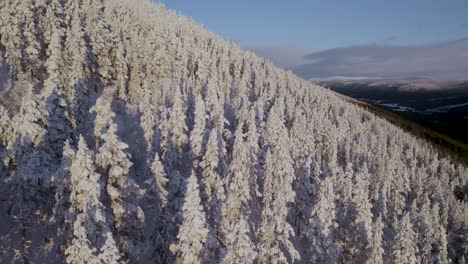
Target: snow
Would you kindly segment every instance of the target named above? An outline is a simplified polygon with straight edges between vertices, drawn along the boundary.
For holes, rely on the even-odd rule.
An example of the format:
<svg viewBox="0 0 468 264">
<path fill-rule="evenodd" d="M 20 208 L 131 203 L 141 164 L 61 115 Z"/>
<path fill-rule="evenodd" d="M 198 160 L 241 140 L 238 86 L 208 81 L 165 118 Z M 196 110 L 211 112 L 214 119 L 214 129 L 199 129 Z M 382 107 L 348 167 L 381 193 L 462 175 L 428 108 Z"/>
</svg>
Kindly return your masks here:
<svg viewBox="0 0 468 264">
<path fill-rule="evenodd" d="M 467 204 L 458 201 L 452 189 L 464 186 L 468 170 L 455 159 L 364 109 L 343 100 L 334 93 L 283 70 L 205 29 L 192 20 L 165 9 L 163 5 L 144 0 L 66 1 L 25 1 L 0 1 L 0 36 L 1 48 L 0 75 L 7 77 L 1 88 L 0 99 L 0 263 L 69 263 L 337 263 L 413 262 L 425 257 L 443 263 L 462 259 Z M 397 111 L 417 111 L 407 106 L 377 102 Z"/>
</svg>

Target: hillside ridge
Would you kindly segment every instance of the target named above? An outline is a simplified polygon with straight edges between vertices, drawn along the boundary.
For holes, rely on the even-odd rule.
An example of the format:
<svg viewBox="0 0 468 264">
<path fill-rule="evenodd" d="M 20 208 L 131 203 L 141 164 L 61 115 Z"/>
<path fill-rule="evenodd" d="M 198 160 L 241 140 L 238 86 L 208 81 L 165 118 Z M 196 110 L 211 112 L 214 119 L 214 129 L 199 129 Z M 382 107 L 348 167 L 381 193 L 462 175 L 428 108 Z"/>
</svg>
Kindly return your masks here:
<svg viewBox="0 0 468 264">
<path fill-rule="evenodd" d="M 276 67 L 269 62 L 205 29 L 192 20 L 165 9 L 164 5 L 142 0 L 5 0 L 0 3 L 0 197 L 0 263 L 340 263 L 463 263 L 466 252 L 467 216 L 466 192 L 468 169 L 455 159 L 441 154 L 438 149 L 370 112 L 344 100 L 334 93 Z"/>
</svg>

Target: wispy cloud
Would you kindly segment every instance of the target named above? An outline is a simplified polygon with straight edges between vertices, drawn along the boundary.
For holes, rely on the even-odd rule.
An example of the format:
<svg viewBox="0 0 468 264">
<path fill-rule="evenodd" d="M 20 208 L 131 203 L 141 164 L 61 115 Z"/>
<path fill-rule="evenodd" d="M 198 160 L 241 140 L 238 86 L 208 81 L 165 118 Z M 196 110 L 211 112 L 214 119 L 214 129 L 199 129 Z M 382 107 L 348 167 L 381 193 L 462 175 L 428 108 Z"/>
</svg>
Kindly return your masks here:
<svg viewBox="0 0 468 264">
<path fill-rule="evenodd" d="M 314 53 L 304 57 L 308 61 L 292 68 L 299 75 L 305 78 L 339 76 L 357 76 L 380 77 L 394 78 L 417 77 L 428 77 L 440 79 L 468 79 L 468 61 L 465 55 L 468 51 L 468 38 L 450 42 L 429 45 L 415 46 L 397 46 L 375 45 L 367 45 L 332 49 Z"/>
</svg>

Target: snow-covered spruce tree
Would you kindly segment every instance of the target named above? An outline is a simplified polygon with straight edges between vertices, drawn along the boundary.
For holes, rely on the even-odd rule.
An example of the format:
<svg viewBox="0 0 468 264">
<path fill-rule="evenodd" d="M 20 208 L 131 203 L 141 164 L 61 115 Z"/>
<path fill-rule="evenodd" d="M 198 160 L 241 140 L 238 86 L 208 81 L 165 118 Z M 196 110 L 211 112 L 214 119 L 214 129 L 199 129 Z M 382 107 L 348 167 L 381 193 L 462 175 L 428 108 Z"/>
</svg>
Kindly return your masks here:
<svg viewBox="0 0 468 264">
<path fill-rule="evenodd" d="M 0 106 L 0 145 L 4 148 L 6 148 L 8 144 L 12 142 L 13 138 L 13 130 L 12 123 L 10 117 L 9 111 L 1 105 Z"/>
<path fill-rule="evenodd" d="M 235 135 L 235 140 L 233 148 L 232 160 L 229 167 L 229 173 L 224 180 L 226 187 L 226 200 L 223 207 L 223 226 L 226 228 L 231 229 L 240 218 L 242 214 L 247 220 L 251 213 L 251 208 L 250 204 L 255 198 L 251 195 L 255 193 L 250 189 L 255 186 L 250 186 L 250 179 L 251 175 L 249 155 L 249 148 L 244 139 L 243 124 L 241 123 L 236 130 Z"/>
<path fill-rule="evenodd" d="M 168 202 L 168 192 L 165 187 L 168 181 L 162 162 L 160 161 L 159 154 L 156 153 L 154 157 L 153 161 L 151 165 L 152 178 L 148 182 L 150 185 L 149 190 L 158 201 L 163 208 Z"/>
<path fill-rule="evenodd" d="M 434 263 L 448 263 L 447 240 L 446 228 L 443 222 L 440 211 L 444 211 L 440 207 L 438 203 L 433 205 L 431 211 L 432 219 L 432 223 L 434 227 L 433 236 L 433 241 L 431 255 L 429 262 Z"/>
<path fill-rule="evenodd" d="M 37 8 L 36 10 L 35 1 L 29 0 L 25 0 L 19 5 L 19 9 L 23 28 L 24 44 L 23 69 L 29 72 L 32 77 L 39 73 L 43 63 L 40 59 L 41 52 L 43 52 L 40 36 L 39 30 Z"/>
<path fill-rule="evenodd" d="M 219 166 L 220 152 L 220 139 L 221 135 L 217 129 L 213 128 L 210 132 L 209 137 L 207 144 L 205 153 L 200 164 L 202 171 L 203 181 L 203 186 L 204 192 L 208 206 L 212 215 L 213 220 L 216 222 L 221 219 L 220 211 L 221 209 L 221 204 L 225 198 L 225 192 L 222 177 Z"/>
<path fill-rule="evenodd" d="M 109 87 L 104 90 L 102 95 L 96 100 L 96 104 L 90 109 L 90 113 L 95 113 L 96 115 L 94 122 L 94 127 L 95 147 L 99 149 L 100 143 L 100 135 L 108 130 L 109 126 L 113 123 L 113 118 L 115 117 L 115 113 L 112 110 L 112 97 L 115 92 L 115 88 Z"/>
<path fill-rule="evenodd" d="M 92 243 L 87 237 L 87 231 L 84 225 L 83 215 L 79 215 L 75 221 L 73 225 L 73 238 L 69 247 L 64 252 L 66 256 L 65 260 L 67 264 L 79 264 L 84 263 L 97 264 L 101 264 L 97 256 L 96 257 L 97 250 L 95 246 L 94 247 Z"/>
<path fill-rule="evenodd" d="M 400 221 L 397 228 L 396 232 L 396 236 L 393 241 L 393 245 L 391 251 L 392 261 L 395 263 L 419 263 L 417 256 L 417 248 L 415 242 L 416 237 L 410 220 L 409 213 L 406 213 Z"/>
<path fill-rule="evenodd" d="M 98 263 L 98 250 L 106 239 L 100 235 L 108 232 L 107 218 L 105 209 L 101 201 L 101 192 L 103 187 L 103 183 L 101 177 L 95 170 L 93 159 L 93 152 L 89 150 L 83 137 L 79 137 L 78 149 L 69 168 L 70 174 L 70 207 L 69 209 L 71 216 L 74 220 L 72 241 L 69 242 L 65 252 L 67 263 Z M 112 250 L 114 252 L 119 250 L 116 247 L 111 249 L 108 244 L 105 248 L 106 251 Z"/>
<path fill-rule="evenodd" d="M 288 205 L 294 201 L 295 195 L 292 185 L 294 178 L 293 162 L 290 155 L 290 149 L 288 132 L 284 124 L 283 103 L 278 98 L 278 102 L 272 107 L 269 114 L 265 136 L 265 143 L 268 148 L 265 161 L 264 174 L 264 187 L 262 220 L 259 232 L 259 261 L 263 263 L 286 263 L 290 261 L 300 260 L 300 256 L 298 252 L 291 241 L 294 232 L 292 226 L 287 221 L 288 209 Z"/>
<path fill-rule="evenodd" d="M 66 40 L 63 54 L 64 56 L 66 71 L 68 73 L 64 82 L 64 92 L 69 102 L 70 116 L 73 128 L 79 133 L 83 132 L 85 122 L 88 112 L 88 100 L 87 95 L 89 91 L 88 87 L 89 83 L 88 81 L 90 72 L 89 68 L 90 64 L 89 53 L 89 49 L 85 40 L 85 33 L 82 24 L 82 18 L 79 9 L 74 9 L 73 13 L 70 18 L 71 19 L 70 24 L 66 32 Z M 69 1 L 66 3 L 71 3 L 75 1 Z"/>
<path fill-rule="evenodd" d="M 155 142 L 154 141 L 155 130 L 157 130 L 156 125 L 156 115 L 154 107 L 151 100 L 152 92 L 148 89 L 144 89 L 145 96 L 143 97 L 139 107 L 141 114 L 140 120 L 140 124 L 143 130 L 144 136 L 146 143 L 148 152 L 151 153 L 154 149 Z"/>
<path fill-rule="evenodd" d="M 39 96 L 34 93 L 32 84 L 29 84 L 26 90 L 26 93 L 22 99 L 21 104 L 19 111 L 15 116 L 13 120 L 13 125 L 15 137 L 19 140 L 20 144 L 24 146 L 29 144 L 36 147 L 41 143 L 46 133 L 47 116 L 44 112 L 44 102 L 40 100 Z"/>
<path fill-rule="evenodd" d="M 169 246 L 170 235 L 168 231 L 168 221 L 169 223 L 168 206 L 169 202 L 168 197 L 169 193 L 167 190 L 167 186 L 168 180 L 162 163 L 159 158 L 159 156 L 156 152 L 151 167 L 152 177 L 147 181 L 148 187 L 146 191 L 150 205 L 152 215 L 147 215 L 146 218 L 153 221 L 152 225 L 154 228 L 151 238 L 153 246 L 152 250 L 156 260 L 161 262 L 165 259 L 167 259 L 167 250 Z"/>
<path fill-rule="evenodd" d="M 69 213 L 69 201 L 71 190 L 70 178 L 71 173 L 70 169 L 72 163 L 75 158 L 76 152 L 72 148 L 68 139 L 64 144 L 61 164 L 60 165 L 56 172 L 52 177 L 52 181 L 55 187 L 55 196 L 56 202 L 53 211 L 52 222 L 59 224 L 59 233 L 66 233 L 68 228 L 72 221 L 71 216 Z"/>
<path fill-rule="evenodd" d="M 434 235 L 435 231 L 433 227 L 434 223 L 432 222 L 431 207 L 431 202 L 426 192 L 424 196 L 422 203 L 423 203 L 421 207 L 417 219 L 419 220 L 415 224 L 415 229 L 419 231 L 417 237 L 418 237 L 419 253 L 422 263 L 428 263 L 430 256 L 432 248 L 432 244 L 434 243 Z"/>
<path fill-rule="evenodd" d="M 354 176 L 354 182 L 352 188 L 352 198 L 347 209 L 346 220 L 343 222 L 348 222 L 346 226 L 346 240 L 342 256 L 349 261 L 358 262 L 364 262 L 369 253 L 371 237 L 372 237 L 372 222 L 371 205 L 368 196 L 368 181 L 369 175 L 365 162 Z"/>
<path fill-rule="evenodd" d="M 201 158 L 203 149 L 206 143 L 205 141 L 206 127 L 206 117 L 205 106 L 204 101 L 201 94 L 197 94 L 195 102 L 195 109 L 194 116 L 195 114 L 194 126 L 190 134 L 191 158 L 193 162 L 194 167 L 197 168 Z"/>
<path fill-rule="evenodd" d="M 128 66 L 126 54 L 125 44 L 123 38 L 124 38 L 122 30 L 118 34 L 116 42 L 117 42 L 117 50 L 115 51 L 116 55 L 116 77 L 117 89 L 118 97 L 122 100 L 128 100 L 127 89 L 129 79 L 128 74 Z"/>
<path fill-rule="evenodd" d="M 248 143 L 244 141 L 243 124 L 239 123 L 235 133 L 235 141 L 233 149 L 233 156 L 230 165 L 230 171 L 225 180 L 226 186 L 227 197 L 223 207 L 223 227 L 228 234 L 226 238 L 227 255 L 223 261 L 227 263 L 235 263 L 236 259 L 244 263 L 253 263 L 257 255 L 257 251 L 255 246 L 252 241 L 251 237 L 253 234 L 251 225 L 248 221 L 251 216 L 251 204 L 255 199 L 255 190 L 256 185 L 252 186 L 250 183 L 251 174 L 249 150 Z"/>
<path fill-rule="evenodd" d="M 383 236 L 383 232 L 384 224 L 381 217 L 378 217 L 374 223 L 373 222 L 372 238 L 370 242 L 370 249 L 366 264 L 367 263 L 372 264 L 383 264 L 383 260 L 384 252 L 383 243 L 384 239 Z"/>
<path fill-rule="evenodd" d="M 217 129 L 213 128 L 210 133 L 206 148 L 206 151 L 200 163 L 200 166 L 202 170 L 204 201 L 207 212 L 207 220 L 215 235 L 221 242 L 224 235 L 224 230 L 222 227 L 222 210 L 223 204 L 226 198 L 225 193 L 225 188 L 220 170 L 220 165 L 219 161 L 221 140 L 220 137 L 222 137 Z M 219 257 L 221 248 L 220 242 L 216 240 L 210 240 L 207 246 L 214 255 L 215 259 Z"/>
<path fill-rule="evenodd" d="M 311 167 L 313 160 L 313 151 L 315 147 L 311 135 L 313 132 L 304 113 L 303 114 L 301 109 L 296 109 L 297 113 L 290 132 L 291 143 L 292 145 L 291 150 L 291 154 L 294 161 L 294 167 L 296 178 L 294 184 L 294 188 L 296 192 L 296 197 L 294 205 L 294 226 L 296 229 L 298 234 L 304 234 L 307 230 L 308 213 L 311 207 L 310 198 L 312 191 Z"/>
<path fill-rule="evenodd" d="M 61 73 L 62 59 L 63 51 L 62 39 L 63 33 L 61 28 L 53 28 L 52 31 L 51 41 L 48 47 L 48 52 L 49 56 L 45 64 L 48 73 L 48 77 L 44 82 L 44 88 L 41 95 L 47 103 L 45 112 L 48 112 L 47 123 L 48 132 L 46 136 L 47 143 L 47 147 L 52 149 L 56 157 L 60 157 L 63 145 L 63 144 L 71 135 L 71 129 L 70 116 L 68 110 L 68 104 L 64 92 L 64 87 L 61 81 Z"/>
<path fill-rule="evenodd" d="M 129 177 L 129 168 L 133 165 L 130 159 L 130 155 L 127 153 L 128 145 L 120 140 L 117 135 L 117 124 L 111 124 L 108 130 L 104 133 L 100 135 L 103 143 L 96 156 L 96 164 L 103 170 L 103 175 L 107 175 L 106 182 L 106 192 L 110 200 L 110 204 L 113 215 L 113 225 L 119 235 L 119 243 L 122 251 L 129 255 L 134 257 L 139 254 L 138 243 L 143 239 L 142 230 L 144 219 L 144 215 L 142 210 L 138 204 L 138 199 L 141 195 L 141 191 L 134 180 Z"/>
<path fill-rule="evenodd" d="M 110 230 L 106 230 L 104 235 L 105 239 L 105 242 L 101 249 L 101 251 L 99 255 L 99 260 L 103 263 L 109 263 L 115 264 L 124 263 L 122 260 L 122 255 L 119 251 L 117 247 L 116 243 Z"/>
<path fill-rule="evenodd" d="M 239 220 L 235 223 L 233 227 L 226 237 L 227 251 L 226 256 L 223 258 L 222 263 L 231 264 L 243 263 L 248 264 L 255 263 L 258 254 L 257 253 L 255 245 L 252 241 L 251 236 L 250 226 L 247 221 L 245 217 L 242 215 Z"/>
<path fill-rule="evenodd" d="M 171 113 L 169 121 L 169 128 L 170 134 L 172 138 L 172 147 L 177 153 L 181 154 L 185 146 L 188 142 L 187 130 L 185 108 L 184 101 L 182 95 L 178 86 L 173 87 L 174 91 L 173 104 L 171 109 Z"/>
<path fill-rule="evenodd" d="M 332 177 L 328 177 L 320 181 L 318 197 L 316 202 L 312 210 L 310 220 L 310 227 L 308 234 L 308 238 L 311 242 L 310 255 L 310 262 L 329 263 L 336 263 L 339 259 L 339 250 L 336 241 L 336 233 L 335 200 L 334 186 Z"/>
<path fill-rule="evenodd" d="M 16 79 L 18 73 L 22 71 L 22 54 L 24 50 L 24 37 L 21 31 L 23 25 L 23 21 L 15 11 L 18 7 L 20 3 L 19 1 L 2 1 L 2 5 L 0 8 L 1 12 L 0 27 L 0 43 L 5 47 L 5 51 L 3 55 L 5 56 L 5 61 L 9 66 L 9 75 L 10 79 Z"/>
<path fill-rule="evenodd" d="M 99 18 L 103 16 L 102 11 L 102 3 L 99 1 L 91 1 L 90 4 L 89 13 L 86 17 L 86 30 L 88 33 L 91 47 L 96 58 L 96 63 L 95 67 L 99 76 L 100 82 L 106 86 L 111 85 L 114 72 L 113 66 L 111 60 L 111 43 L 112 43 L 110 27 L 107 23 L 110 22 Z"/>
<path fill-rule="evenodd" d="M 201 203 L 199 185 L 198 185 L 196 176 L 193 172 L 187 182 L 186 196 L 184 204 L 182 208 L 183 223 L 178 232 L 177 239 L 177 243 L 172 245 L 171 249 L 176 256 L 176 263 L 185 263 L 189 264 L 198 263 L 204 263 L 209 260 L 205 258 L 206 244 L 209 238 L 209 229 L 203 207 Z"/>
<path fill-rule="evenodd" d="M 51 44 L 52 40 L 53 31 L 57 28 L 61 27 L 63 24 L 63 7 L 62 3 L 58 0 L 52 0 L 45 4 L 48 4 L 44 7 L 45 9 L 45 18 L 39 22 L 43 29 L 43 33 L 44 39 L 45 44 Z"/>
</svg>

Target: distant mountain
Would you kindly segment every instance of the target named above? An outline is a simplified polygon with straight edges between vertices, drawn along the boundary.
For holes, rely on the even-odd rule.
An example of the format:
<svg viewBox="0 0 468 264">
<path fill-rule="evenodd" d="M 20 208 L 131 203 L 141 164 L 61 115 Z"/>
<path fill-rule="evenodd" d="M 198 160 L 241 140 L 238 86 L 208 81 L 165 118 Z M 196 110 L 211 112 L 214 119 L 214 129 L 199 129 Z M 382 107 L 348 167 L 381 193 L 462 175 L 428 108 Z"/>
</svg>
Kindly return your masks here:
<svg viewBox="0 0 468 264">
<path fill-rule="evenodd" d="M 389 110 L 417 123 L 468 144 L 468 138 L 465 131 L 468 131 L 468 81 L 441 81 L 421 78 L 405 79 L 359 78 L 335 77 L 322 79 L 312 79 L 311 81 L 340 93 L 370 104 Z"/>
<path fill-rule="evenodd" d="M 395 79 L 364 77 L 333 76 L 335 77 L 321 78 L 311 78 L 310 80 L 315 83 L 326 87 L 333 86 L 343 86 L 343 88 L 347 87 L 350 89 L 356 89 L 364 87 L 378 89 L 385 89 L 389 90 L 396 87 L 398 91 L 444 91 L 456 89 L 468 89 L 468 80 L 439 80 L 427 78 L 417 78 Z"/>
<path fill-rule="evenodd" d="M 227 263 L 450 263 L 462 263 L 466 255 L 467 213 L 466 183 L 468 170 L 454 155 L 440 150 L 432 144 L 403 130 L 386 120 L 328 90 L 281 69 L 209 31 L 191 20 L 150 1 L 138 0 L 1 0 L 0 5 L 0 222 L 0 263 Z"/>
<path fill-rule="evenodd" d="M 427 77 L 437 79 L 468 79 L 468 38 L 464 38 L 456 41 L 427 45 L 413 46 L 400 46 L 368 45 L 338 48 L 313 53 L 305 56 L 306 62 L 291 68 L 296 74 L 304 78 L 322 78 L 340 75 L 353 77 L 358 76 L 389 78 Z"/>
</svg>

